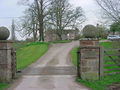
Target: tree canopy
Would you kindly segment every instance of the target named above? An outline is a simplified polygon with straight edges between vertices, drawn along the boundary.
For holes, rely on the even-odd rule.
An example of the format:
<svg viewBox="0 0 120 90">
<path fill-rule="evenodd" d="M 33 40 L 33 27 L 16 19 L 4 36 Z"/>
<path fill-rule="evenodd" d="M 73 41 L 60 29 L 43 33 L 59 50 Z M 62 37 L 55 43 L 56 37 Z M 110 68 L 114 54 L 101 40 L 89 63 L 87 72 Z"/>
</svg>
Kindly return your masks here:
<svg viewBox="0 0 120 90">
<path fill-rule="evenodd" d="M 114 22 L 110 27 L 110 31 L 114 33 L 116 32 L 120 32 L 120 22 Z"/>
</svg>

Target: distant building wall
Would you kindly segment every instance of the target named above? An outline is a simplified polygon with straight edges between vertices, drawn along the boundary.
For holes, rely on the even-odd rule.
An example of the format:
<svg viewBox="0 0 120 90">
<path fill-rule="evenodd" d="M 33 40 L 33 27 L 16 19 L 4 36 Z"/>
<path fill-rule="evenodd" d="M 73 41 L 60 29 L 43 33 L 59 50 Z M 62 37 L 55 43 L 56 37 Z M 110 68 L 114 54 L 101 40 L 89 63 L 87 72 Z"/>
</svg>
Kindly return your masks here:
<svg viewBox="0 0 120 90">
<path fill-rule="evenodd" d="M 45 41 L 50 42 L 48 41 L 53 41 L 60 40 L 58 35 L 52 30 L 49 30 L 45 32 Z"/>
<path fill-rule="evenodd" d="M 79 35 L 79 30 L 64 30 L 62 36 L 62 40 L 74 40 L 76 37 L 77 36 Z M 55 33 L 55 30 L 49 30 L 45 32 L 45 41 L 48 41 L 46 42 L 51 41 L 60 40 L 59 36 Z"/>
</svg>

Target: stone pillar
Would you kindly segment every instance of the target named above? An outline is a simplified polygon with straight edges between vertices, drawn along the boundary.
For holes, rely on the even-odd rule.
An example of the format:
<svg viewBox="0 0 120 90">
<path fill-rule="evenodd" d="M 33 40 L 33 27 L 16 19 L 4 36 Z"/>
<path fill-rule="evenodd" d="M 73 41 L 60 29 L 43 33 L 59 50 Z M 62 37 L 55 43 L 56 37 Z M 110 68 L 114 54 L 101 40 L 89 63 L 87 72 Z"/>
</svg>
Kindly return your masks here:
<svg viewBox="0 0 120 90">
<path fill-rule="evenodd" d="M 11 56 L 12 48 L 13 48 L 12 45 L 12 41 L 2 40 L 0 40 L 0 82 L 10 82 L 12 78 L 12 54 Z"/>
<path fill-rule="evenodd" d="M 102 70 L 101 72 L 101 63 L 102 65 L 101 60 L 101 54 L 100 56 L 101 49 L 99 45 L 99 44 L 98 40 L 80 40 L 80 74 L 82 79 L 87 80 L 98 80 L 100 78 Z"/>
</svg>

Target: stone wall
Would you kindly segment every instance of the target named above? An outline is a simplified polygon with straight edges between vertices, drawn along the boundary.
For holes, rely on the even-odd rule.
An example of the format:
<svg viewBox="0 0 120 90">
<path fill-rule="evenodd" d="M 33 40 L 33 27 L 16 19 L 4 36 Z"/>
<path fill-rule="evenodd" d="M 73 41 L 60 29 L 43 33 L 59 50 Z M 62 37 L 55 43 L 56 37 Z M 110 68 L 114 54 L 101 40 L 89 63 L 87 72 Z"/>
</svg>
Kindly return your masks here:
<svg viewBox="0 0 120 90">
<path fill-rule="evenodd" d="M 12 70 L 12 50 L 13 46 L 12 48 L 12 42 L 10 41 L 2 41 L 4 40 L 0 41 L 0 82 L 10 82 L 10 81 L 12 78 L 12 73 L 13 75 Z"/>
<path fill-rule="evenodd" d="M 80 40 L 80 74 L 82 79 L 89 80 L 98 80 L 100 78 L 101 74 L 101 66 L 102 68 L 101 63 L 102 65 L 101 60 L 101 55 L 100 51 L 101 53 L 101 48 L 99 47 L 98 42 L 97 40 Z"/>
</svg>

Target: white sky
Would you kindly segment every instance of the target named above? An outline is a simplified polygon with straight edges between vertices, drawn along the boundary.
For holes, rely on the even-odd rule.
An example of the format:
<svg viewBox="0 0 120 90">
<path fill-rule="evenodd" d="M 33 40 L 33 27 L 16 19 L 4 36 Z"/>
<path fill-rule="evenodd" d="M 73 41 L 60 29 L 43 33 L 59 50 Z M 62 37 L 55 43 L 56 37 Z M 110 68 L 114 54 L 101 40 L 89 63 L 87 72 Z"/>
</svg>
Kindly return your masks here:
<svg viewBox="0 0 120 90">
<path fill-rule="evenodd" d="M 74 5 L 75 7 L 80 6 L 82 7 L 84 11 L 87 18 L 87 21 L 83 24 L 87 25 L 85 24 L 97 24 L 98 20 L 99 22 L 100 14 L 99 16 L 100 12 L 100 9 L 96 3 L 95 0 L 70 0 L 70 3 Z"/>
<path fill-rule="evenodd" d="M 0 0 L 0 26 L 5 26 L 9 27 L 10 23 L 11 25 L 11 20 L 14 18 L 8 18 L 11 17 L 18 17 L 22 16 L 23 13 L 22 13 L 25 8 L 24 6 L 21 6 L 17 4 L 18 0 Z"/>
<path fill-rule="evenodd" d="M 26 7 L 24 6 L 18 5 L 17 2 L 21 0 L 0 0 L 0 26 L 5 26 L 9 28 L 10 28 L 11 24 L 11 22 L 13 18 L 9 18 L 12 17 L 19 17 L 23 15 L 23 11 L 24 11 Z M 70 2 L 74 7 L 79 6 L 81 6 L 85 12 L 87 19 L 87 20 L 84 24 L 84 25 L 87 24 L 96 24 L 98 20 L 99 15 L 100 17 L 99 12 L 100 10 L 99 9 L 95 2 L 95 0 L 70 0 Z"/>
</svg>

